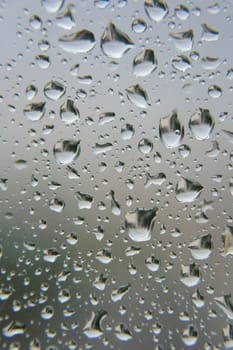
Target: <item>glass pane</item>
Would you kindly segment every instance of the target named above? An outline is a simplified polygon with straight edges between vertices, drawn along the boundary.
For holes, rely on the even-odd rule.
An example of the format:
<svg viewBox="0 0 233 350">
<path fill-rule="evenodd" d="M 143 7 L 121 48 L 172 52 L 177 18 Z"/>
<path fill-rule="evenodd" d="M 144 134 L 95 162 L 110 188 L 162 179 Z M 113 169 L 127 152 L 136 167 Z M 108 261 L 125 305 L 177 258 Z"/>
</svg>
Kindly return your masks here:
<svg viewBox="0 0 233 350">
<path fill-rule="evenodd" d="M 0 348 L 12 350 L 109 349 L 184 349 L 188 348 L 212 350 L 233 348 L 233 279 L 232 266 L 233 244 L 232 201 L 233 190 L 232 69 L 232 24 L 233 2 L 229 0 L 216 1 L 110 0 L 78 0 L 71 2 L 64 0 L 0 0 L 0 30 L 1 54 L 0 65 L 1 82 L 0 111 L 1 115 L 0 230 Z"/>
</svg>

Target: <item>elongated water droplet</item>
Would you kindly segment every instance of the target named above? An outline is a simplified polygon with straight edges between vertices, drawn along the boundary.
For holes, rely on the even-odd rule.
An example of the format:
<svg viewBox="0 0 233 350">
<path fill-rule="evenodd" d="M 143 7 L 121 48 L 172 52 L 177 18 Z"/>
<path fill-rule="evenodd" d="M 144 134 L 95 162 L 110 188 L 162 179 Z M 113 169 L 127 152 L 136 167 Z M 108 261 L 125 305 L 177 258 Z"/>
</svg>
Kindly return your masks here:
<svg viewBox="0 0 233 350">
<path fill-rule="evenodd" d="M 65 86 L 62 84 L 56 81 L 53 81 L 53 80 L 49 82 L 44 86 L 44 95 L 51 100 L 56 101 L 58 100 L 65 94 L 66 90 Z"/>
<path fill-rule="evenodd" d="M 18 321 L 11 321 L 8 325 L 3 328 L 2 332 L 5 337 L 10 338 L 15 336 L 20 335 L 25 333 L 26 326 L 20 322 Z"/>
<path fill-rule="evenodd" d="M 23 111 L 24 115 L 28 120 L 35 121 L 41 120 L 45 113 L 46 109 L 46 103 L 44 102 L 41 102 L 37 103 L 32 103 L 26 106 Z"/>
<path fill-rule="evenodd" d="M 145 188 L 147 188 L 151 186 L 152 185 L 156 185 L 161 186 L 166 180 L 166 175 L 163 173 L 159 173 L 155 175 L 150 175 L 148 172 L 146 175 L 146 181 L 144 185 Z"/>
<path fill-rule="evenodd" d="M 159 132 L 160 138 L 165 147 L 169 148 L 173 148 L 179 146 L 183 138 L 184 134 L 184 128 L 178 118 L 178 114 L 175 110 L 172 114 L 166 117 L 160 119 L 159 128 Z"/>
<path fill-rule="evenodd" d="M 95 6 L 101 9 L 105 8 L 109 5 L 111 0 L 94 0 L 94 2 Z"/>
<path fill-rule="evenodd" d="M 104 125 L 111 122 L 115 120 L 115 113 L 113 112 L 104 112 L 106 113 L 102 113 L 99 118 L 98 124 L 100 125 Z"/>
<path fill-rule="evenodd" d="M 86 53 L 93 49 L 96 43 L 94 34 L 90 31 L 86 29 L 84 29 L 77 32 L 75 32 L 71 34 L 65 35 L 59 38 L 58 42 L 60 47 L 66 52 L 74 54 L 81 53 Z"/>
<path fill-rule="evenodd" d="M 68 140 L 60 140 L 55 143 L 53 150 L 54 157 L 58 164 L 66 165 L 67 164 L 71 163 L 79 156 L 80 152 L 80 141 Z"/>
<path fill-rule="evenodd" d="M 158 63 L 153 50 L 151 49 L 146 49 L 142 51 L 136 56 L 135 57 L 133 63 L 133 73 L 138 77 L 144 77 L 150 75 L 157 67 Z"/>
<path fill-rule="evenodd" d="M 102 323 L 103 319 L 107 316 L 107 312 L 105 310 L 101 310 L 94 313 L 92 313 L 91 319 L 87 322 L 83 329 L 83 333 L 89 338 L 96 338 L 100 337 L 103 333 L 102 327 Z"/>
<path fill-rule="evenodd" d="M 166 2 L 162 0 L 145 0 L 144 4 L 146 13 L 150 19 L 156 22 L 159 22 L 163 20 L 168 13 L 169 11 L 168 6 Z"/>
<path fill-rule="evenodd" d="M 59 10 L 62 6 L 64 2 L 64 0 L 41 0 L 42 5 L 46 10 L 47 12 L 51 13 L 55 13 L 59 11 Z"/>
<path fill-rule="evenodd" d="M 128 50 L 132 48 L 134 44 L 128 35 L 116 27 L 115 24 L 111 23 L 105 28 L 105 30 L 101 38 L 101 48 L 104 54 L 109 57 L 114 58 L 121 58 Z"/>
<path fill-rule="evenodd" d="M 181 277 L 180 279 L 183 284 L 188 287 L 192 287 L 197 285 L 200 281 L 201 276 L 200 273 L 199 266 L 195 263 L 191 263 L 190 265 L 186 266 L 182 265 L 181 273 Z"/>
<path fill-rule="evenodd" d="M 189 122 L 189 127 L 197 140 L 204 140 L 209 138 L 212 131 L 214 127 L 215 123 L 214 119 L 210 113 L 211 112 L 207 109 L 203 109 L 201 108 L 191 116 Z"/>
<path fill-rule="evenodd" d="M 73 100 L 69 99 L 68 98 L 60 108 L 60 116 L 61 120 L 68 124 L 71 123 L 72 123 L 78 120 L 80 116 L 79 115 L 79 111 L 77 107 L 75 105 Z"/>
<path fill-rule="evenodd" d="M 60 256 L 60 255 L 59 251 L 55 248 L 50 248 L 45 250 L 44 251 L 43 257 L 44 261 L 51 263 L 54 263 Z"/>
<path fill-rule="evenodd" d="M 190 29 L 191 30 L 183 31 L 184 32 L 171 33 L 170 36 L 173 40 L 175 46 L 177 50 L 184 52 L 192 50 L 193 42 L 194 35 L 192 30 Z"/>
<path fill-rule="evenodd" d="M 223 311 L 230 320 L 233 320 L 233 304 L 231 300 L 231 294 L 225 294 L 224 296 L 216 297 L 214 299 L 216 303 Z"/>
<path fill-rule="evenodd" d="M 122 300 L 122 299 L 128 292 L 131 286 L 132 285 L 128 284 L 126 285 L 120 286 L 118 289 L 114 290 L 111 294 L 111 298 L 113 302 L 116 302 Z"/>
<path fill-rule="evenodd" d="M 128 212 L 125 217 L 125 223 L 126 229 L 130 238 L 134 241 L 137 242 L 141 242 L 145 241 L 150 240 L 151 236 L 151 234 L 157 211 L 157 207 L 152 209 L 137 209 L 134 211 Z"/>
<path fill-rule="evenodd" d="M 220 57 L 212 57 L 206 56 L 201 59 L 201 64 L 204 69 L 209 70 L 216 70 L 219 66 L 221 62 L 219 58 Z"/>
<path fill-rule="evenodd" d="M 126 89 L 128 99 L 137 107 L 145 109 L 150 107 L 148 106 L 150 106 L 147 94 L 147 92 L 138 84 L 131 86 L 130 87 Z"/>
<path fill-rule="evenodd" d="M 113 145 L 112 144 L 108 142 L 109 143 L 102 144 L 96 143 L 93 149 L 93 153 L 96 155 L 108 152 L 108 151 L 112 150 Z"/>
<path fill-rule="evenodd" d="M 119 204 L 116 200 L 115 198 L 115 194 L 113 190 L 111 190 L 108 195 L 111 201 L 111 210 L 114 215 L 119 216 L 121 213 L 121 209 Z"/>
<path fill-rule="evenodd" d="M 203 189 L 203 187 L 201 184 L 190 179 L 188 179 L 181 177 L 176 186 L 176 199 L 180 202 L 184 203 L 188 203 L 192 202 L 198 198 L 200 194 Z"/>
<path fill-rule="evenodd" d="M 209 234 L 205 234 L 198 238 L 197 238 L 193 240 L 192 241 L 188 247 L 190 250 L 192 254 L 193 258 L 200 260 L 204 260 L 208 258 L 212 252 L 213 247 L 212 240 L 212 236 Z"/>
</svg>

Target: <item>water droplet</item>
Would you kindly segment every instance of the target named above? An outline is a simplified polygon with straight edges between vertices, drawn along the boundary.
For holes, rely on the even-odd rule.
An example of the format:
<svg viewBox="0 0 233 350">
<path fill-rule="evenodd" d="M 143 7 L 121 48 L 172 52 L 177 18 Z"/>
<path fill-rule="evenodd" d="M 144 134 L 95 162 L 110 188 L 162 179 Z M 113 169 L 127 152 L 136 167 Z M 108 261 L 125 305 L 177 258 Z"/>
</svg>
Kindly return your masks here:
<svg viewBox="0 0 233 350">
<path fill-rule="evenodd" d="M 193 346 L 197 343 L 198 337 L 199 337 L 197 328 L 195 326 L 191 325 L 183 331 L 182 336 L 182 340 L 186 346 Z"/>
<path fill-rule="evenodd" d="M 83 333 L 89 338 L 97 338 L 101 336 L 102 336 L 103 332 L 102 327 L 102 323 L 103 319 L 107 316 L 107 312 L 105 310 L 101 310 L 94 313 L 92 313 L 92 317 L 91 318 L 86 324 L 83 329 Z"/>
<path fill-rule="evenodd" d="M 52 306 L 48 305 L 44 307 L 41 312 L 41 318 L 45 320 L 50 320 L 54 315 L 54 308 Z"/>
<path fill-rule="evenodd" d="M 161 186 L 166 180 L 166 175 L 163 173 L 161 172 L 155 175 L 150 175 L 148 172 L 146 175 L 146 181 L 144 185 L 145 188 L 147 188 L 151 186 L 152 185 L 156 185 Z"/>
<path fill-rule="evenodd" d="M 199 289 L 197 289 L 192 295 L 192 300 L 194 304 L 197 308 L 201 308 L 205 305 L 205 301 L 203 296 L 201 294 Z"/>
<path fill-rule="evenodd" d="M 225 229 L 225 230 L 222 235 L 223 245 L 224 243 L 224 248 L 222 254 L 225 258 L 226 257 L 229 255 L 233 255 L 233 227 L 231 226 L 227 226 Z"/>
<path fill-rule="evenodd" d="M 49 99 L 55 101 L 59 100 L 65 93 L 66 91 L 66 89 L 64 85 L 56 81 L 53 81 L 53 80 L 49 82 L 44 86 L 44 95 Z"/>
<path fill-rule="evenodd" d="M 178 115 L 176 111 L 172 111 L 174 112 L 170 115 L 166 117 L 160 119 L 159 128 L 159 132 L 160 138 L 165 147 L 170 148 L 174 148 L 180 145 L 181 140 L 182 141 L 184 134 L 184 128 L 181 124 L 178 118 Z"/>
<path fill-rule="evenodd" d="M 75 105 L 73 100 L 69 99 L 68 98 L 60 108 L 60 116 L 61 120 L 68 124 L 77 121 L 79 118 L 80 117 L 78 108 Z"/>
<path fill-rule="evenodd" d="M 64 1 L 65 0 L 41 0 L 42 5 L 46 10 L 47 12 L 52 13 L 58 12 L 63 5 Z"/>
<path fill-rule="evenodd" d="M 71 34 L 65 35 L 59 38 L 58 43 L 59 41 L 59 46 L 66 52 L 74 54 L 81 53 L 86 53 L 92 50 L 94 47 L 96 43 L 94 34 L 90 31 L 86 29 L 84 29 L 77 32 L 75 32 Z"/>
<path fill-rule="evenodd" d="M 202 24 L 202 35 L 201 37 L 202 41 L 210 42 L 217 41 L 219 37 L 219 32 L 216 30 L 212 28 L 206 24 Z"/>
<path fill-rule="evenodd" d="M 112 144 L 108 142 L 109 143 L 100 144 L 98 143 L 97 142 L 93 148 L 93 153 L 96 155 L 105 153 L 111 150 L 112 150 Z"/>
<path fill-rule="evenodd" d="M 111 0 L 94 0 L 94 2 L 95 6 L 102 9 L 107 7 L 110 3 Z"/>
<path fill-rule="evenodd" d="M 233 325 L 231 324 L 227 324 L 227 326 L 223 328 L 223 338 L 225 349 L 231 349 L 233 345 Z"/>
<path fill-rule="evenodd" d="M 62 304 L 66 303 L 67 302 L 71 299 L 71 295 L 69 290 L 67 289 L 63 289 L 59 291 L 58 296 L 58 301 Z"/>
<path fill-rule="evenodd" d="M 41 350 L 41 344 L 38 338 L 35 338 L 31 340 L 29 346 L 29 350 Z"/>
<path fill-rule="evenodd" d="M 194 35 L 192 30 L 190 29 L 191 30 L 183 31 L 184 32 L 171 33 L 170 36 L 173 40 L 175 46 L 177 50 L 184 52 L 189 51 L 191 51 L 193 46 L 193 41 Z"/>
<path fill-rule="evenodd" d="M 144 32 L 147 28 L 147 26 L 146 22 L 142 19 L 134 19 L 132 23 L 132 29 L 135 33 L 139 34 Z"/>
<path fill-rule="evenodd" d="M 231 300 L 231 294 L 225 294 L 224 296 L 216 297 L 214 299 L 216 303 L 223 311 L 229 319 L 233 320 L 233 304 Z"/>
<path fill-rule="evenodd" d="M 111 249 L 107 248 L 105 249 L 103 249 L 97 252 L 96 257 L 96 261 L 97 259 L 100 263 L 105 264 L 109 264 L 112 260 L 113 259 L 112 256 Z"/>
<path fill-rule="evenodd" d="M 186 158 L 190 155 L 191 149 L 190 150 L 189 146 L 185 145 L 180 145 L 182 146 L 179 146 L 178 150 L 179 154 L 183 157 L 181 158 Z"/>
<path fill-rule="evenodd" d="M 181 20 L 185 20 L 183 21 L 187 20 L 190 15 L 190 13 L 188 7 L 182 4 L 175 6 L 175 15 Z"/>
<path fill-rule="evenodd" d="M 199 185 L 201 184 L 190 179 L 188 179 L 181 177 L 176 186 L 176 199 L 180 202 L 184 203 L 188 203 L 192 202 L 198 198 L 200 194 L 203 189 L 203 186 Z"/>
<path fill-rule="evenodd" d="M 53 152 L 56 162 L 59 164 L 65 165 L 73 162 L 80 154 L 81 149 L 80 146 L 80 141 L 68 140 L 60 140 L 55 143 L 53 150 Z"/>
<path fill-rule="evenodd" d="M 221 62 L 219 58 L 220 57 L 212 57 L 206 56 L 201 59 L 201 64 L 204 69 L 209 70 L 216 70 L 219 66 Z"/>
<path fill-rule="evenodd" d="M 152 256 L 148 257 L 145 261 L 145 264 L 148 269 L 153 272 L 155 272 L 159 270 L 160 266 L 160 260 L 158 259 L 154 256 Z"/>
<path fill-rule="evenodd" d="M 127 232 L 129 236 L 133 241 L 137 242 L 141 242 L 146 241 L 151 239 L 151 233 L 153 229 L 153 225 L 155 220 L 157 209 L 158 208 L 153 208 L 151 209 L 137 209 L 134 211 L 128 212 L 125 217 L 125 224 Z"/>
<path fill-rule="evenodd" d="M 135 57 L 133 63 L 133 73 L 138 77 L 144 77 L 150 75 L 157 67 L 158 63 L 153 50 L 151 49 L 146 49 L 142 51 L 136 56 Z"/>
<path fill-rule="evenodd" d="M 99 290 L 102 291 L 105 289 L 107 280 L 107 277 L 102 274 L 100 274 L 95 281 L 94 280 L 93 286 Z"/>
<path fill-rule="evenodd" d="M 172 66 L 176 69 L 180 71 L 184 72 L 188 69 L 192 68 L 191 63 L 188 57 L 183 55 L 178 55 L 173 57 L 171 63 L 172 61 Z"/>
<path fill-rule="evenodd" d="M 2 329 L 2 332 L 5 337 L 9 338 L 20 335 L 25 333 L 26 326 L 20 322 L 18 321 L 12 321 Z"/>
<path fill-rule="evenodd" d="M 117 216 L 121 215 L 121 211 L 119 203 L 117 202 L 115 198 L 115 194 L 113 190 L 111 190 L 108 194 L 109 197 L 111 201 L 111 210 L 113 214 Z"/>
<path fill-rule="evenodd" d="M 200 281 L 201 276 L 200 273 L 199 266 L 195 263 L 191 263 L 191 264 L 187 266 L 181 265 L 182 269 L 181 270 L 181 277 L 180 279 L 183 284 L 188 287 L 192 287 L 197 285 Z"/>
<path fill-rule="evenodd" d="M 212 141 L 212 145 L 210 149 L 207 150 L 205 154 L 209 157 L 215 158 L 216 157 L 217 157 L 220 152 L 220 147 L 218 142 L 216 141 Z"/>
<path fill-rule="evenodd" d="M 90 195 L 85 193 L 79 192 L 76 193 L 76 198 L 78 202 L 78 208 L 81 209 L 91 209 L 93 201 L 93 197 Z"/>
<path fill-rule="evenodd" d="M 68 178 L 72 180 L 76 180 L 76 179 L 80 178 L 80 176 L 77 171 L 77 170 L 70 166 L 67 166 L 67 170 L 68 174 L 67 173 Z"/>
<path fill-rule="evenodd" d="M 213 85 L 208 88 L 208 93 L 210 97 L 214 98 L 218 98 L 222 96 L 222 91 L 221 87 L 220 87 L 216 85 Z"/>
<path fill-rule="evenodd" d="M 122 300 L 122 299 L 128 292 L 131 286 L 132 285 L 128 284 L 126 285 L 120 286 L 118 289 L 114 290 L 111 294 L 111 298 L 113 302 L 116 302 Z"/>
<path fill-rule="evenodd" d="M 118 339 L 122 341 L 128 341 L 132 339 L 132 336 L 130 332 L 127 327 L 123 324 L 121 324 L 115 327 L 115 334 Z"/>
<path fill-rule="evenodd" d="M 35 57 L 36 62 L 41 69 L 48 69 L 51 64 L 51 63 L 50 59 L 48 55 L 40 54 Z"/>
<path fill-rule="evenodd" d="M 163 20 L 168 13 L 169 11 L 168 6 L 166 2 L 162 0 L 145 0 L 144 4 L 145 10 L 149 18 L 154 21 L 159 22 Z"/>
<path fill-rule="evenodd" d="M 208 258 L 209 258 L 213 248 L 212 240 L 212 236 L 209 234 L 204 234 L 199 238 L 197 238 L 193 240 L 192 241 L 188 247 L 190 250 L 193 257 L 194 258 L 200 260 L 204 260 Z"/>
<path fill-rule="evenodd" d="M 60 258 L 60 254 L 56 248 L 51 248 L 44 250 L 44 252 L 43 257 L 44 261 L 51 263 L 54 263 L 58 258 L 59 256 Z"/>
<path fill-rule="evenodd" d="M 68 30 L 72 29 L 75 25 L 75 21 L 71 10 L 71 5 L 68 5 L 66 9 L 56 17 L 56 22 L 57 26 L 58 26 L 64 29 Z"/>
<path fill-rule="evenodd" d="M 24 115 L 28 120 L 35 121 L 41 120 L 45 113 L 46 109 L 46 103 L 44 102 L 41 102 L 37 103 L 32 103 L 26 106 L 23 111 Z"/>
<path fill-rule="evenodd" d="M 41 18 L 37 15 L 34 15 L 30 17 L 29 22 L 31 26 L 34 30 L 37 30 L 41 28 L 42 24 Z"/>
<path fill-rule="evenodd" d="M 7 186 L 8 180 L 9 179 L 4 178 L 0 178 L 0 190 L 2 191 L 6 191 L 8 188 L 8 184 Z"/>
<path fill-rule="evenodd" d="M 101 126 L 111 122 L 115 120 L 115 113 L 113 112 L 104 112 L 106 113 L 102 113 L 99 118 L 98 124 L 101 125 Z"/>
<path fill-rule="evenodd" d="M 149 103 L 147 94 L 145 90 L 138 84 L 131 86 L 130 87 L 126 89 L 128 99 L 137 107 L 145 109 L 149 107 L 150 105 Z"/>
<path fill-rule="evenodd" d="M 26 160 L 20 159 L 18 161 L 17 159 L 14 163 L 15 168 L 18 170 L 23 170 L 27 168 L 28 166 L 28 162 Z"/>
<path fill-rule="evenodd" d="M 37 94 L 38 90 L 36 87 L 37 86 L 31 85 L 30 85 L 26 87 L 25 94 L 26 92 L 26 97 L 28 100 L 32 100 Z"/>
<path fill-rule="evenodd" d="M 144 138 L 140 140 L 138 144 L 138 148 L 141 153 L 146 154 L 150 153 L 151 152 L 153 148 L 153 143 L 148 139 Z"/>
<path fill-rule="evenodd" d="M 55 212 L 60 213 L 64 210 L 65 206 L 65 203 L 63 199 L 59 198 L 55 198 L 51 200 L 50 199 L 49 206 L 50 210 Z"/>
<path fill-rule="evenodd" d="M 109 57 L 114 58 L 121 58 L 128 50 L 132 48 L 134 44 L 127 34 L 123 32 L 119 29 L 112 23 L 110 23 L 105 29 L 105 30 L 101 38 L 101 48 L 104 54 Z"/>
<path fill-rule="evenodd" d="M 189 127 L 197 140 L 204 140 L 209 138 L 212 131 L 214 127 L 215 123 L 214 119 L 210 113 L 211 112 L 207 109 L 198 108 L 200 109 L 190 117 L 189 123 Z"/>
</svg>

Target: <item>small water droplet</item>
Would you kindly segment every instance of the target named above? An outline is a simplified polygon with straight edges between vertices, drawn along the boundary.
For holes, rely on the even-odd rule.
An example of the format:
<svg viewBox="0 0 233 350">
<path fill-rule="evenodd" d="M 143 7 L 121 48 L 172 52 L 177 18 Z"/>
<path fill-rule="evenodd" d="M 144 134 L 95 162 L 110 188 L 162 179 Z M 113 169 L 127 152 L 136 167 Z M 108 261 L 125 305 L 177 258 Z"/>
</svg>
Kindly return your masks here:
<svg viewBox="0 0 233 350">
<path fill-rule="evenodd" d="M 65 206 L 65 203 L 63 199 L 59 198 L 55 198 L 51 200 L 50 199 L 49 206 L 50 210 L 55 212 L 60 213 L 64 210 Z"/>
<path fill-rule="evenodd" d="M 37 30 L 41 28 L 42 27 L 42 23 L 41 19 L 38 15 L 34 15 L 30 17 L 29 22 L 31 26 L 34 30 Z"/>
<path fill-rule="evenodd" d="M 42 7 L 43 6 L 46 10 L 46 11 L 50 13 L 54 13 L 58 12 L 63 5 L 64 1 L 65 0 L 41 0 Z"/>
<path fill-rule="evenodd" d="M 152 256 L 148 257 L 145 261 L 145 264 L 148 269 L 153 272 L 155 272 L 159 270 L 160 266 L 160 260 L 158 259 L 154 256 Z"/>
<path fill-rule="evenodd" d="M 132 335 L 128 329 L 124 324 L 121 324 L 115 327 L 115 335 L 119 340 L 124 341 L 128 341 L 132 339 Z"/>
<path fill-rule="evenodd" d="M 146 181 L 144 185 L 145 188 L 147 188 L 151 186 L 152 185 L 156 185 L 161 186 L 166 180 L 166 175 L 163 173 L 161 172 L 155 175 L 153 175 L 153 176 L 148 173 L 146 175 Z"/>
<path fill-rule="evenodd" d="M 68 30 L 72 29 L 75 25 L 75 21 L 71 10 L 71 5 L 68 5 L 66 9 L 56 17 L 56 22 L 57 26 L 62 28 Z"/>
<path fill-rule="evenodd" d="M 132 29 L 135 33 L 139 34 L 144 32 L 147 28 L 147 26 L 146 22 L 142 19 L 134 19 L 132 23 Z"/>
<path fill-rule="evenodd" d="M 183 55 L 178 55 L 173 57 L 171 63 L 172 61 L 172 66 L 176 69 L 180 71 L 184 72 L 189 69 L 192 68 L 191 63 L 188 57 Z"/>
<path fill-rule="evenodd" d="M 153 149 L 153 143 L 148 139 L 144 138 L 140 140 L 138 144 L 138 148 L 141 153 L 146 154 L 150 153 Z"/>
<path fill-rule="evenodd" d="M 92 208 L 93 198 L 91 195 L 85 193 L 79 192 L 76 193 L 76 198 L 78 202 L 78 208 L 81 209 L 90 209 Z"/>
<path fill-rule="evenodd" d="M 197 238 L 193 240 L 192 241 L 189 245 L 188 247 L 190 250 L 193 257 L 194 258 L 200 260 L 204 260 L 208 258 L 212 252 L 213 247 L 212 240 L 212 236 L 209 234 L 204 234 L 199 238 Z"/>
<path fill-rule="evenodd" d="M 220 87 L 216 85 L 213 85 L 208 88 L 208 93 L 210 97 L 214 98 L 218 98 L 222 96 L 222 91 L 221 87 Z"/>
<path fill-rule="evenodd" d="M 110 3 L 111 0 L 94 0 L 94 2 L 95 6 L 101 9 L 103 9 L 107 7 Z"/>
<path fill-rule="evenodd" d="M 175 15 L 181 20 L 185 20 L 183 21 L 187 20 L 190 15 L 190 13 L 188 7 L 186 5 L 180 4 L 175 7 Z"/>
<path fill-rule="evenodd" d="M 188 287 L 192 287 L 197 285 L 200 281 L 201 276 L 200 273 L 199 266 L 195 263 L 191 263 L 191 264 L 187 266 L 181 265 L 182 269 L 181 270 L 181 277 L 180 279 L 183 284 Z"/>
<path fill-rule="evenodd" d="M 195 326 L 191 325 L 183 331 L 182 336 L 182 340 L 186 346 L 194 346 L 197 342 L 199 336 L 197 328 Z"/>
</svg>

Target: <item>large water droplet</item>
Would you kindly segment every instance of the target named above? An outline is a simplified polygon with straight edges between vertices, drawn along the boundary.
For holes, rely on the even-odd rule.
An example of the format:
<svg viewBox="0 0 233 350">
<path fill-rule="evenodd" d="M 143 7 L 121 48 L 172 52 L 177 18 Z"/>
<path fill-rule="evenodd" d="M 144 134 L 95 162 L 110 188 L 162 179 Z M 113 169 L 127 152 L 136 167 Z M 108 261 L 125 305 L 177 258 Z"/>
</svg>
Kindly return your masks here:
<svg viewBox="0 0 233 350">
<path fill-rule="evenodd" d="M 51 100 L 56 101 L 58 100 L 65 94 L 66 90 L 65 86 L 62 84 L 56 81 L 53 81 L 53 80 L 49 82 L 44 86 L 44 95 Z"/>
<path fill-rule="evenodd" d="M 150 104 L 149 103 L 147 94 L 145 90 L 138 84 L 131 86 L 130 87 L 126 89 L 128 99 L 137 107 L 145 109 L 149 107 Z"/>
<path fill-rule="evenodd" d="M 159 132 L 160 138 L 165 147 L 169 148 L 173 148 L 179 146 L 182 139 L 184 135 L 184 128 L 178 118 L 178 114 L 175 110 L 172 114 L 166 117 L 160 119 L 159 128 Z"/>
<path fill-rule="evenodd" d="M 204 140 L 209 138 L 212 131 L 214 127 L 215 123 L 214 119 L 210 113 L 211 112 L 207 109 L 203 109 L 201 108 L 191 116 L 189 122 L 189 126 L 193 134 L 197 140 Z"/>
<path fill-rule="evenodd" d="M 77 107 L 75 105 L 73 100 L 69 99 L 67 99 L 65 103 L 60 107 L 60 116 L 61 120 L 68 124 L 77 121 L 79 118 L 79 111 Z"/>
<path fill-rule="evenodd" d="M 141 242 L 145 241 L 150 240 L 154 222 L 156 216 L 157 208 L 153 208 L 151 209 L 137 209 L 134 211 L 128 212 L 125 217 L 125 225 L 129 236 L 133 241 L 137 242 Z"/>
<path fill-rule="evenodd" d="M 134 134 L 135 131 L 133 125 L 130 124 L 126 124 L 122 126 L 121 131 L 121 136 L 123 140 L 128 140 L 132 138 Z"/>
<path fill-rule="evenodd" d="M 81 53 L 86 53 L 93 49 L 96 43 L 94 34 L 90 31 L 86 29 L 84 29 L 77 32 L 60 37 L 58 41 L 59 42 L 59 46 L 66 52 L 74 54 Z"/>
<path fill-rule="evenodd" d="M 222 91 L 221 87 L 216 85 L 213 85 L 208 88 L 208 93 L 210 97 L 214 98 L 218 98 L 222 96 Z"/>
<path fill-rule="evenodd" d="M 26 326 L 20 322 L 18 321 L 12 321 L 2 329 L 2 332 L 5 337 L 10 338 L 15 336 L 20 335 L 25 333 Z"/>
<path fill-rule="evenodd" d="M 118 289 L 114 290 L 111 294 L 111 298 L 113 302 L 116 302 L 122 300 L 122 299 L 128 292 L 131 286 L 132 285 L 128 284 L 126 285 L 120 286 Z"/>
<path fill-rule="evenodd" d="M 224 296 L 216 297 L 214 299 L 217 304 L 223 311 L 229 319 L 233 320 L 233 304 L 231 300 L 231 294 L 225 294 Z"/>
<path fill-rule="evenodd" d="M 121 324 L 115 327 L 115 334 L 118 339 L 122 341 L 128 341 L 132 339 L 132 336 L 130 332 L 127 327 L 123 324 Z"/>
<path fill-rule="evenodd" d="M 147 267 L 151 272 L 155 272 L 159 270 L 160 266 L 160 263 L 159 258 L 158 260 L 155 256 L 151 256 L 149 257 L 145 260 L 145 264 Z"/>
<path fill-rule="evenodd" d="M 173 57 L 171 63 L 172 61 L 172 66 L 176 69 L 180 71 L 184 72 L 188 69 L 192 67 L 191 64 L 191 63 L 188 57 L 183 55 L 178 55 Z"/>
<path fill-rule="evenodd" d="M 176 186 L 176 199 L 180 202 L 184 203 L 188 203 L 192 202 L 198 198 L 200 194 L 203 189 L 203 186 L 199 185 L 201 184 L 190 179 L 188 179 L 181 177 Z"/>
<path fill-rule="evenodd" d="M 49 206 L 50 210 L 55 212 L 60 213 L 64 210 L 65 206 L 65 203 L 63 199 L 59 198 L 55 198 L 53 199 L 49 202 Z"/>
<path fill-rule="evenodd" d="M 201 64 L 204 69 L 209 70 L 216 70 L 220 64 L 221 62 L 219 58 L 217 57 L 212 57 L 206 56 L 201 59 Z"/>
<path fill-rule="evenodd" d="M 46 104 L 45 102 L 41 102 L 39 103 L 32 103 L 26 106 L 23 111 L 24 115 L 27 119 L 32 121 L 36 121 L 40 120 L 44 116 L 46 109 Z"/>
<path fill-rule="evenodd" d="M 93 198 L 91 195 L 85 193 L 79 192 L 76 193 L 76 198 L 78 202 L 78 208 L 81 209 L 90 209 L 92 208 Z"/>
<path fill-rule="evenodd" d="M 138 148 L 141 153 L 146 154 L 150 153 L 151 152 L 153 148 L 153 143 L 148 139 L 144 138 L 140 140 L 138 144 Z"/>
<path fill-rule="evenodd" d="M 153 50 L 151 49 L 146 49 L 142 51 L 136 56 L 135 57 L 133 63 L 133 73 L 138 77 L 144 77 L 150 75 L 157 67 L 158 63 Z"/>
<path fill-rule="evenodd" d="M 132 23 L 132 29 L 134 32 L 139 34 L 144 32 L 147 28 L 147 26 L 146 22 L 142 19 L 134 19 Z"/>
<path fill-rule="evenodd" d="M 134 44 L 127 34 L 123 32 L 119 29 L 112 23 L 110 23 L 105 29 L 105 30 L 101 38 L 101 48 L 104 54 L 109 57 L 114 58 L 121 58 L 129 49 L 133 47 Z"/>
<path fill-rule="evenodd" d="M 60 140 L 55 143 L 53 150 L 53 153 L 56 160 L 58 164 L 62 164 L 63 165 L 71 163 L 79 156 L 80 152 L 80 141 L 68 140 Z"/>
<path fill-rule="evenodd" d="M 73 29 L 71 28 L 75 26 L 75 21 L 71 10 L 71 6 L 69 4 L 66 9 L 56 17 L 56 24 L 60 27 L 67 30 Z"/>
<path fill-rule="evenodd" d="M 186 31 L 174 33 L 171 33 L 170 36 L 173 40 L 175 46 L 177 50 L 184 52 L 192 50 L 193 42 L 194 35 L 192 30 L 188 30 Z"/>
<path fill-rule="evenodd" d="M 175 7 L 175 15 L 181 20 L 187 20 L 190 15 L 188 7 L 186 5 L 180 4 Z"/>
<path fill-rule="evenodd" d="M 144 4 L 145 10 L 149 18 L 154 21 L 159 22 L 163 20 L 168 13 L 169 11 L 168 6 L 166 2 L 162 0 L 145 0 L 145 2 Z"/>
</svg>

